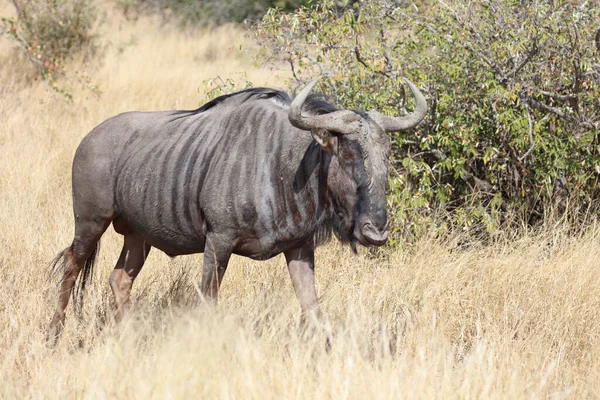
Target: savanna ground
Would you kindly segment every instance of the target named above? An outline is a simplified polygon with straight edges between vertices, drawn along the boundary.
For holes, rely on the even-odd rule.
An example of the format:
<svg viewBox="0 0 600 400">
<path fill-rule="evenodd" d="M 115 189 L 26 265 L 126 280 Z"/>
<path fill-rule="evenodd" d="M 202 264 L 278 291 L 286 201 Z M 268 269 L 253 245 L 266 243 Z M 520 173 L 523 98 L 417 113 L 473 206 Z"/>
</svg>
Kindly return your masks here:
<svg viewBox="0 0 600 400">
<path fill-rule="evenodd" d="M 74 88 L 74 105 L 52 97 L 43 82 L 28 83 L 26 61 L 13 58 L 8 41 L 0 41 L 0 398 L 6 398 L 432 398 L 600 398 L 600 226 L 573 237 L 559 225 L 484 246 L 458 248 L 459 237 L 438 240 L 422 239 L 409 251 L 387 249 L 374 258 L 361 248 L 359 257 L 334 242 L 317 252 L 318 291 L 327 320 L 323 329 L 308 333 L 300 327 L 299 310 L 282 256 L 263 263 L 234 256 L 224 281 L 218 309 L 195 306 L 202 256 L 171 258 L 153 250 L 133 289 L 134 311 L 120 326 L 111 321 L 112 296 L 106 282 L 120 252 L 121 240 L 110 228 L 103 239 L 98 267 L 87 292 L 83 314 L 79 320 L 68 307 L 67 327 L 56 350 L 47 350 L 44 338 L 56 298 L 56 284 L 48 279 L 48 262 L 73 239 L 69 165 L 80 139 L 99 122 L 121 111 L 196 108 L 204 96 L 203 80 L 219 75 L 225 78 L 243 72 L 257 85 L 282 86 L 280 74 L 254 66 L 250 57 L 237 49 L 244 40 L 241 31 L 231 28 L 183 33 L 144 18 L 132 24 L 108 9 L 103 29 L 104 56 L 100 64 L 82 66 L 102 89 L 100 98 L 83 89 Z M 2 14 L 10 13 L 8 2 L 0 2 Z"/>
</svg>

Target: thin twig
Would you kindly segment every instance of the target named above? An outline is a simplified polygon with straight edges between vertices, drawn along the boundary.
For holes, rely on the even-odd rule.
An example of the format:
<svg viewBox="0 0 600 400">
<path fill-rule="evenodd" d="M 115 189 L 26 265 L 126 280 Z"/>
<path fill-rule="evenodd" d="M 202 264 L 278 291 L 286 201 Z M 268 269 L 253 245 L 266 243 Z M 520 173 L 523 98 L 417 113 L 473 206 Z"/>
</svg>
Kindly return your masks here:
<svg viewBox="0 0 600 400">
<path fill-rule="evenodd" d="M 295 66 L 293 61 L 291 57 L 288 57 L 287 60 L 290 65 L 293 76 L 296 81 L 296 82 L 300 83 L 301 82 L 297 75 L 296 76 Z"/>
<path fill-rule="evenodd" d="M 473 53 L 481 59 L 492 68 L 493 71 L 499 76 L 503 76 L 503 72 L 499 66 L 491 59 L 483 53 L 474 48 L 467 43 L 465 42 L 463 45 L 466 49 Z"/>
<path fill-rule="evenodd" d="M 519 161 L 523 161 L 533 150 L 535 146 L 535 143 L 533 135 L 533 125 L 529 109 L 528 103 L 525 103 L 525 107 L 527 115 L 528 121 L 528 133 L 530 144 L 530 146 L 526 153 L 522 155 L 524 156 L 519 157 Z"/>
<path fill-rule="evenodd" d="M 550 112 L 569 122 L 573 122 L 573 118 L 568 115 L 564 112 L 558 108 L 549 106 L 529 96 L 527 98 L 528 103 L 536 107 L 545 111 Z"/>
<path fill-rule="evenodd" d="M 530 85 L 524 85 L 526 89 L 533 91 L 537 93 L 551 98 L 556 100 L 563 101 L 568 101 L 575 97 L 574 95 L 566 95 L 549 92 Z"/>
<path fill-rule="evenodd" d="M 391 60 L 386 50 L 387 46 L 385 34 L 383 27 L 380 30 L 381 46 L 383 53 L 386 69 L 387 74 L 390 74 L 386 76 L 388 76 L 395 81 L 398 77 L 396 72 L 395 72 L 391 62 Z"/>
<path fill-rule="evenodd" d="M 532 48 L 528 51 L 526 55 L 517 66 L 510 71 L 502 77 L 503 82 L 504 81 L 508 80 L 508 78 L 515 76 L 533 57 L 537 52 L 538 50 L 536 38 L 533 38 Z"/>
<path fill-rule="evenodd" d="M 377 73 L 391 79 L 393 79 L 393 78 L 390 74 L 385 71 L 375 69 L 364 60 L 361 53 L 359 48 L 358 37 L 356 37 L 356 44 L 354 48 L 354 53 L 357 61 L 370 71 Z"/>
</svg>

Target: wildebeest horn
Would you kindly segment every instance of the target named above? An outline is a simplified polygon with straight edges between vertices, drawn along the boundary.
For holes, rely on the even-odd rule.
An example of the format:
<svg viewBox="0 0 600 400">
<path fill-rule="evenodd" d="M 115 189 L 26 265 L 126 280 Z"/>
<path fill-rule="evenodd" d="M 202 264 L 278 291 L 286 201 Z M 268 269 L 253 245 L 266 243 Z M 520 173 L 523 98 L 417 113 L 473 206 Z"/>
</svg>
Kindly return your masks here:
<svg viewBox="0 0 600 400">
<path fill-rule="evenodd" d="M 345 110 L 336 111 L 328 114 L 308 116 L 303 116 L 301 111 L 305 101 L 318 80 L 317 79 L 310 82 L 293 100 L 290 107 L 288 117 L 291 124 L 296 127 L 303 130 L 322 129 L 342 134 L 354 132 L 358 129 L 361 117 L 357 114 L 351 111 Z"/>
<path fill-rule="evenodd" d="M 413 83 L 407 79 L 405 79 L 406 84 L 408 85 L 416 100 L 416 105 L 415 109 L 412 113 L 402 117 L 392 117 L 386 116 L 376 111 L 371 111 L 367 114 L 374 120 L 387 132 L 394 132 L 411 128 L 417 125 L 425 116 L 427 112 L 427 102 L 423 95 Z"/>
</svg>

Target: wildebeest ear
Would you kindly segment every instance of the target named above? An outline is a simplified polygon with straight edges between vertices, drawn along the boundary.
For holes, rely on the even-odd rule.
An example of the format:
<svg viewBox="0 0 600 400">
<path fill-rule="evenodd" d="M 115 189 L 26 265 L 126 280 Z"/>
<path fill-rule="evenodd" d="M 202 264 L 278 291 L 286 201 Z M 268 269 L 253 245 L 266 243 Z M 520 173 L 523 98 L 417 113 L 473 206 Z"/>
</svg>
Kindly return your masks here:
<svg viewBox="0 0 600 400">
<path fill-rule="evenodd" d="M 322 129 L 312 129 L 311 132 L 312 135 L 315 140 L 322 148 L 324 150 L 331 154 L 337 154 L 338 144 L 338 140 L 336 136 L 332 135 L 328 130 Z"/>
</svg>

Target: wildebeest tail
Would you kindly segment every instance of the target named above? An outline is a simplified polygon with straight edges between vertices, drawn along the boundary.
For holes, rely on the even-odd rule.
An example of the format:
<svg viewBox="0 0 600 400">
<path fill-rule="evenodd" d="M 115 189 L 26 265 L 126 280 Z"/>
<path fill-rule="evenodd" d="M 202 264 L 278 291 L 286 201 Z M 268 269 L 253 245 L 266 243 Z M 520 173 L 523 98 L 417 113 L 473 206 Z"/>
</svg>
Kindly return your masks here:
<svg viewBox="0 0 600 400">
<path fill-rule="evenodd" d="M 97 261 L 97 256 L 100 246 L 100 241 L 98 241 L 95 248 L 85 262 L 74 288 L 72 292 L 72 297 L 75 314 L 79 316 L 83 308 L 84 296 L 85 289 L 88 281 L 91 277 Z M 70 247 L 58 253 L 56 257 L 51 261 L 50 266 L 51 271 L 49 276 L 52 278 L 62 271 L 61 282 L 64 278 L 64 274 L 67 267 L 66 263 L 68 262 L 65 256 Z"/>
</svg>

